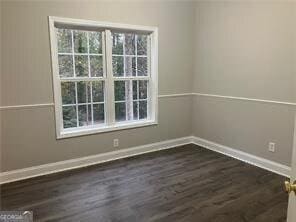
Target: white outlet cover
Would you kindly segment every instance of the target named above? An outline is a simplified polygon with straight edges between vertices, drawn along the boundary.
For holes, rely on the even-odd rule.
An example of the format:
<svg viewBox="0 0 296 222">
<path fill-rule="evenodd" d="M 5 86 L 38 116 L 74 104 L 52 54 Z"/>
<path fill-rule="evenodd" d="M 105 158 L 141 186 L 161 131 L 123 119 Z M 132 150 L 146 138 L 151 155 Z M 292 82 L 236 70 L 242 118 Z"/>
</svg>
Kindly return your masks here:
<svg viewBox="0 0 296 222">
<path fill-rule="evenodd" d="M 114 139 L 113 142 L 113 147 L 118 147 L 119 145 L 119 140 L 118 139 Z"/>
<path fill-rule="evenodd" d="M 275 143 L 270 142 L 269 145 L 268 150 L 271 152 L 275 152 Z"/>
</svg>

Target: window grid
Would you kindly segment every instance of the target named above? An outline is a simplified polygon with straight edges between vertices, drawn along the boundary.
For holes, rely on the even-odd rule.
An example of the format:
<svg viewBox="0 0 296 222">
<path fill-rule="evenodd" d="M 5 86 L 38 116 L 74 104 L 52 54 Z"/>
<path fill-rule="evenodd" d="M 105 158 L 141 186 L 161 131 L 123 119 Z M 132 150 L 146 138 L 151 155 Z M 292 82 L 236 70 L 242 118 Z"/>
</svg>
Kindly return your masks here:
<svg viewBox="0 0 296 222">
<path fill-rule="evenodd" d="M 148 80 L 147 87 L 147 119 L 150 119 L 152 114 L 152 91 L 151 93 L 152 87 L 152 80 L 150 83 Z M 151 78 L 151 46 L 152 45 L 151 38 L 147 38 L 147 52 L 146 50 L 147 58 L 147 68 L 148 74 Z"/>
<path fill-rule="evenodd" d="M 123 51 L 122 55 L 117 54 L 113 54 L 113 49 L 112 52 L 112 60 L 114 55 L 114 57 L 123 57 L 123 77 L 119 77 L 115 76 L 113 77 L 114 81 L 118 81 L 120 80 L 125 81 L 125 100 L 119 101 L 114 101 L 114 104 L 123 103 L 124 101 L 125 105 L 125 115 L 126 113 L 125 121 L 128 120 L 139 120 L 140 118 L 140 103 L 141 101 L 145 101 L 147 105 L 146 106 L 146 110 L 147 114 L 145 119 L 148 119 L 149 108 L 148 99 L 150 95 L 148 88 L 150 77 L 150 69 L 148 68 L 150 65 L 148 59 L 148 52 L 150 45 L 148 41 L 149 39 L 147 35 L 146 44 L 147 49 L 146 54 L 147 55 L 138 55 L 138 34 L 135 34 L 134 44 L 135 50 L 135 55 L 128 55 L 126 52 L 126 46 L 125 48 L 126 41 L 126 37 L 127 36 L 123 35 L 122 45 L 123 43 Z M 138 57 L 147 58 L 147 76 L 138 76 Z M 145 99 L 139 99 L 139 78 L 144 79 L 142 80 L 147 80 L 147 98 Z M 135 58 L 135 61 L 136 73 L 134 77 L 132 72 L 130 76 L 126 71 L 126 58 L 129 57 Z M 133 81 L 137 81 L 137 98 L 135 101 L 133 98 Z M 134 113 L 134 102 L 138 103 L 137 104 L 137 118 L 135 118 Z M 131 93 L 127 93 L 130 89 Z M 130 112 L 127 110 L 130 109 Z"/>
<path fill-rule="evenodd" d="M 76 78 L 70 77 L 62 77 L 60 80 L 60 82 L 84 82 L 82 81 L 94 82 L 105 81 L 105 78 L 103 77 L 77 77 Z"/>
<path fill-rule="evenodd" d="M 146 118 L 142 118 L 143 119 L 147 119 L 148 117 L 148 82 L 147 84 L 146 93 L 147 97 L 144 99 L 140 99 L 140 95 L 139 80 L 136 81 L 137 85 L 137 95 L 136 99 L 133 99 L 133 103 L 136 102 L 137 104 L 137 120 L 140 120 L 141 119 L 140 116 L 140 102 L 146 102 L 147 106 L 147 114 Z"/>
<path fill-rule="evenodd" d="M 72 54 L 73 68 L 73 74 L 75 78 L 76 76 L 76 70 L 75 61 L 74 46 L 74 34 L 72 29 L 71 31 L 71 42 Z"/>
<path fill-rule="evenodd" d="M 77 82 L 75 82 L 75 104 L 62 104 L 62 107 L 71 107 L 75 106 L 76 110 L 76 126 L 78 127 L 82 127 L 80 126 L 79 125 L 79 106 L 86 106 L 86 112 L 87 120 L 88 120 L 89 111 L 88 108 L 90 104 L 91 108 L 91 120 L 92 126 L 94 123 L 94 118 L 93 109 L 93 105 L 104 105 L 104 112 L 105 110 L 105 96 L 103 98 L 104 100 L 100 102 L 93 102 L 93 89 L 92 82 L 83 82 L 86 84 L 85 87 L 86 92 L 85 93 L 86 97 L 86 101 L 91 101 L 89 102 L 79 102 L 78 99 L 78 89 Z M 105 84 L 104 85 L 102 94 L 105 95 Z M 90 99 L 88 96 L 88 90 L 90 90 Z M 88 86 L 89 83 L 89 88 Z M 105 120 L 104 122 L 106 122 Z"/>
<path fill-rule="evenodd" d="M 72 68 L 73 72 L 72 77 L 60 77 L 60 83 L 65 82 L 65 83 L 70 82 L 74 82 L 75 86 L 75 104 L 62 104 L 61 108 L 62 107 L 75 107 L 76 115 L 76 127 L 82 127 L 78 122 L 82 120 L 79 117 L 79 107 L 86 106 L 86 122 L 88 126 L 91 118 L 91 125 L 94 125 L 94 114 L 93 105 L 103 105 L 105 112 L 105 97 L 103 102 L 93 102 L 93 82 L 105 82 L 105 73 L 103 73 L 103 77 L 92 77 L 91 70 L 90 60 L 90 56 L 94 55 L 95 56 L 103 56 L 103 53 L 90 53 L 90 47 L 89 32 L 86 30 L 87 49 L 87 53 L 81 53 L 75 52 L 74 35 L 74 30 L 70 30 L 71 36 L 71 53 L 59 52 L 58 51 L 58 55 L 72 55 Z M 77 77 L 76 71 L 75 56 L 82 55 L 87 56 L 88 77 Z M 85 91 L 86 101 L 91 101 L 84 103 L 79 103 L 78 98 L 78 82 L 82 82 L 85 83 Z M 105 83 L 102 91 L 103 95 L 105 95 Z M 68 129 L 64 127 L 64 121 L 62 121 L 63 129 Z M 103 62 L 103 67 L 106 66 Z M 90 92 L 90 98 L 88 97 Z M 91 110 L 89 110 L 89 105 L 90 107 Z M 101 45 L 103 42 L 101 40 Z M 105 69 L 103 68 L 103 72 Z M 102 49 L 103 51 L 103 46 Z"/>
<path fill-rule="evenodd" d="M 157 111 L 157 101 L 155 100 L 157 92 L 157 28 L 149 27 L 139 27 L 139 30 L 134 26 L 119 24 L 122 29 L 131 30 L 135 30 L 134 36 L 128 35 L 125 36 L 126 32 L 123 32 L 123 55 L 113 55 L 112 48 L 112 44 L 110 45 L 111 30 L 118 28 L 116 24 L 108 26 L 111 29 L 105 29 L 105 32 L 100 32 L 102 37 L 109 31 L 107 39 L 101 41 L 100 47 L 104 51 L 95 51 L 97 48 L 97 43 L 92 42 L 95 35 L 90 38 L 91 32 L 86 31 L 87 37 L 81 33 L 84 30 L 77 30 L 77 38 L 76 35 L 76 30 L 69 29 L 68 33 L 60 33 L 63 38 L 59 43 L 61 47 L 61 52 L 56 48 L 57 44 L 56 37 L 54 30 L 57 28 L 56 24 L 63 25 L 65 29 L 69 28 L 68 23 L 74 26 L 88 26 L 91 22 L 84 20 L 80 20 L 50 17 L 50 34 L 52 55 L 54 63 L 52 63 L 54 80 L 55 104 L 57 127 L 57 137 L 61 138 L 98 132 L 102 132 L 153 124 L 157 124 L 157 113 L 152 113 L 151 120 L 146 123 L 140 121 L 139 124 L 128 126 L 128 124 L 121 125 L 116 126 L 114 111 L 114 104 L 122 102 L 126 102 L 127 96 L 124 100 L 118 101 L 114 101 L 114 88 L 113 86 L 115 81 L 124 81 L 129 84 L 131 89 L 129 91 L 131 105 L 129 110 L 133 118 L 127 120 L 139 120 L 139 112 L 140 102 L 145 101 L 147 105 L 147 117 L 149 114 L 148 106 L 153 105 L 153 112 Z M 75 123 L 74 118 L 67 118 L 70 116 L 74 117 L 76 110 L 76 125 L 79 126 L 79 117 L 84 122 L 86 116 L 86 120 L 91 122 L 87 115 L 91 115 L 92 125 L 95 119 L 101 122 L 103 114 L 103 110 L 99 108 L 101 104 L 105 106 L 104 112 L 108 112 L 105 117 L 106 128 L 101 126 L 97 127 L 88 127 L 87 131 L 80 129 L 76 131 L 73 127 Z M 120 63 L 123 63 L 123 76 L 113 76 L 112 67 L 112 57 L 120 56 L 123 57 L 118 66 L 118 70 L 122 69 Z M 146 80 L 147 86 L 147 99 L 140 99 L 139 80 Z M 103 82 L 104 83 L 104 92 L 100 91 L 93 91 L 94 82 Z M 66 110 L 66 119 L 67 128 L 60 127 L 63 122 L 63 111 L 60 107 L 72 107 Z M 153 76 L 151 76 L 150 68 L 151 55 L 149 51 L 151 42 L 153 45 L 152 51 L 154 56 L 153 61 Z M 133 93 L 133 81 L 137 81 L 137 100 L 134 100 Z M 127 55 L 126 47 L 130 47 L 133 40 L 134 46 L 133 53 Z M 61 83 L 73 82 L 73 85 L 63 85 L 63 98 L 61 94 Z M 84 92 L 84 87 L 80 82 L 87 82 L 88 86 L 86 91 L 90 90 L 88 94 Z M 93 102 L 98 95 L 102 98 L 102 94 L 104 97 L 103 102 Z M 94 105 L 97 105 L 95 109 L 100 110 L 99 116 L 94 118 Z M 137 111 L 133 112 L 133 102 L 137 102 Z M 92 25 L 102 28 L 102 23 L 98 23 L 93 22 Z M 58 70 L 60 60 L 61 62 L 62 71 L 60 76 Z M 139 49 L 142 55 L 138 55 L 138 36 L 142 38 L 139 41 Z M 146 37 L 135 33 L 139 31 L 145 33 Z M 156 90 L 151 99 L 150 89 Z M 96 72 L 93 76 L 93 70 L 99 70 L 99 78 Z M 127 44 L 124 43 L 128 36 L 134 38 L 128 40 Z M 57 59 L 59 55 L 69 56 L 69 58 L 60 56 L 61 60 Z M 95 60 L 95 56 L 101 57 L 97 63 Z M 141 60 L 138 68 L 138 58 L 146 58 Z M 63 104 L 64 99 L 72 104 Z M 81 89 L 83 92 L 83 101 L 81 98 Z M 153 39 L 150 43 L 150 39 L 150 35 Z M 74 101 L 71 101 L 71 93 Z M 96 47 L 90 49 L 91 45 Z M 78 50 L 77 44 L 79 44 L 79 50 Z M 88 72 L 85 70 L 88 66 Z M 128 114 L 128 110 L 126 110 L 126 115 Z M 86 98 L 87 102 L 83 103 Z M 105 44 L 105 48 L 101 45 Z M 133 34 L 133 31 L 128 32 Z M 73 92 L 75 87 L 75 93 Z"/>
<path fill-rule="evenodd" d="M 91 102 L 87 103 L 78 103 L 78 105 L 92 105 L 90 104 L 97 105 L 103 104 L 106 102 Z M 76 102 L 75 104 L 63 104 L 62 107 L 76 106 Z"/>
<path fill-rule="evenodd" d="M 93 74 L 91 73 L 90 56 L 92 55 L 101 56 L 105 54 L 101 53 L 90 53 L 90 45 L 89 32 L 86 32 L 87 46 L 87 53 L 79 53 L 75 52 L 74 35 L 74 30 L 71 30 L 71 43 L 72 53 L 66 53 L 60 52 L 59 55 L 72 55 L 73 67 L 73 72 L 74 78 L 70 77 L 62 77 L 60 82 L 75 82 L 75 94 L 76 104 L 74 104 L 76 108 L 76 124 L 79 128 L 79 106 L 86 105 L 86 116 L 88 121 L 89 109 L 89 104 L 91 107 L 91 122 L 93 126 L 94 121 L 93 104 L 105 104 L 105 102 L 95 103 L 93 101 L 93 86 L 92 82 L 97 81 L 101 81 L 105 82 L 105 71 L 102 77 L 93 77 Z M 147 71 L 147 76 L 138 76 L 138 58 L 140 57 L 147 58 L 149 54 L 145 55 L 138 55 L 138 36 L 136 33 L 134 36 L 134 47 L 135 55 L 128 55 L 126 51 L 126 37 L 123 33 L 122 45 L 123 49 L 123 55 L 111 55 L 114 56 L 119 56 L 123 57 L 123 77 L 113 77 L 114 81 L 121 80 L 125 82 L 125 100 L 118 101 L 114 101 L 114 105 L 120 103 L 125 103 L 125 121 L 130 120 L 140 119 L 140 102 L 144 100 L 147 104 L 147 110 L 148 108 L 148 98 L 149 94 L 147 91 L 147 99 L 139 99 L 139 78 L 148 81 L 150 78 L 150 71 Z M 81 81 L 90 81 L 90 103 L 78 103 L 78 89 L 77 82 Z M 77 55 L 82 55 L 87 56 L 88 76 L 86 77 L 77 77 L 76 71 L 75 56 Z M 126 67 L 126 58 L 128 57 L 135 58 L 135 77 L 131 72 L 131 75 L 128 75 Z M 133 100 L 133 81 L 137 81 L 137 100 Z M 137 104 L 137 116 L 135 119 L 134 112 L 134 102 L 138 103 Z M 67 104 L 66 105 L 62 105 L 62 107 L 67 107 L 72 105 Z M 88 101 L 88 95 L 86 92 L 87 99 Z M 147 50 L 149 44 L 147 42 Z M 147 70 L 149 65 L 147 63 Z M 106 109 L 103 110 L 106 112 Z"/>
<path fill-rule="evenodd" d="M 76 109 L 76 126 L 79 127 L 79 118 L 78 103 L 78 93 L 77 82 L 75 82 L 75 95 L 76 99 L 75 97 Z"/>
<path fill-rule="evenodd" d="M 139 35 L 135 35 L 135 52 L 136 58 L 135 56 L 136 60 L 136 76 L 138 76 L 138 60 L 137 53 L 138 55 L 137 50 L 137 36 Z"/>
<path fill-rule="evenodd" d="M 137 54 L 133 55 L 124 55 L 114 54 L 111 56 L 118 57 L 124 57 L 122 56 L 129 57 L 138 57 L 147 58 L 147 55 L 135 55 Z"/>
<path fill-rule="evenodd" d="M 93 99 L 93 86 L 91 81 L 90 83 L 90 87 L 91 101 L 91 121 L 93 126 L 94 122 L 94 118 L 93 107 L 94 104 Z M 100 103 L 98 104 L 104 104 L 104 102 Z M 102 106 L 105 107 L 105 106 L 106 105 Z"/>
<path fill-rule="evenodd" d="M 76 68 L 75 63 L 74 46 L 74 34 L 72 29 L 71 32 L 71 43 L 72 55 L 72 59 L 73 65 L 72 63 L 73 69 L 73 75 L 75 79 L 76 76 Z M 77 82 L 75 82 L 75 99 L 76 115 L 76 124 L 77 128 L 79 126 L 79 122 L 78 107 L 78 103 Z"/>
<path fill-rule="evenodd" d="M 115 101 L 115 103 L 122 103 L 127 101 L 125 100 L 117 100 L 119 101 Z"/>
<path fill-rule="evenodd" d="M 139 121 L 139 101 L 135 101 L 137 102 L 137 118 Z M 139 81 L 137 81 L 137 99 L 139 99 Z"/>
<path fill-rule="evenodd" d="M 103 56 L 103 54 L 93 53 L 80 53 L 74 52 L 74 55 L 79 55 L 77 56 L 81 55 L 88 56 L 86 55 L 95 56 Z M 58 52 L 58 55 L 71 55 L 72 57 L 73 53 L 62 52 Z"/>
<path fill-rule="evenodd" d="M 128 91 L 127 87 L 128 89 L 127 85 L 129 84 L 126 84 L 127 83 L 125 80 L 125 101 L 126 101 L 125 104 L 125 119 L 124 121 L 128 120 L 128 101 L 129 103 L 128 98 Z M 123 59 L 123 76 L 126 77 L 126 64 L 125 49 L 125 35 L 123 35 L 123 56 L 124 54 Z"/>
<path fill-rule="evenodd" d="M 89 32 L 87 32 L 87 45 L 88 67 L 88 74 L 89 78 L 91 78 L 90 63 L 90 54 L 89 56 L 90 51 L 89 34 Z M 90 82 L 90 95 L 91 99 L 90 97 L 91 103 L 91 125 L 95 124 L 94 123 L 93 105 L 93 93 L 92 82 Z M 87 121 L 88 119 L 88 107 L 90 106 L 86 105 L 87 109 L 86 111 L 87 115 Z M 88 96 L 88 93 L 85 94 Z M 88 100 L 89 99 L 85 100 L 88 101 Z"/>
</svg>

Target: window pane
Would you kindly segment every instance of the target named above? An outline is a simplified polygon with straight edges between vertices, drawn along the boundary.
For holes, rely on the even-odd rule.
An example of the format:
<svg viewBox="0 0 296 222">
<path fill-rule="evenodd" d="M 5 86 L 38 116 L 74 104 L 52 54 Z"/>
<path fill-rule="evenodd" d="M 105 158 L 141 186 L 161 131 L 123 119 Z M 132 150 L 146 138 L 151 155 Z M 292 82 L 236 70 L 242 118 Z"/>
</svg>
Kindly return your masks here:
<svg viewBox="0 0 296 222">
<path fill-rule="evenodd" d="M 63 122 L 64 128 L 78 127 L 77 126 L 77 121 L 76 110 L 76 106 L 66 106 L 68 107 L 63 107 Z"/>
<path fill-rule="evenodd" d="M 137 80 L 133 80 L 133 100 L 137 100 L 138 98 L 138 81 Z"/>
<path fill-rule="evenodd" d="M 116 121 L 125 121 L 126 119 L 126 104 L 125 102 L 121 102 L 119 103 L 115 103 L 115 117 Z"/>
<path fill-rule="evenodd" d="M 145 57 L 138 57 L 137 60 L 137 66 L 138 72 L 138 76 L 147 76 L 147 58 Z"/>
<path fill-rule="evenodd" d="M 125 55 L 133 55 L 137 54 L 135 52 L 135 34 L 125 34 Z"/>
<path fill-rule="evenodd" d="M 115 101 L 124 101 L 125 99 L 125 81 L 115 81 L 114 84 L 114 89 Z"/>
<path fill-rule="evenodd" d="M 91 101 L 90 87 L 90 83 L 88 82 L 77 82 L 77 92 L 78 100 L 78 104 L 85 103 L 90 103 Z"/>
<path fill-rule="evenodd" d="M 103 76 L 103 57 L 101 56 L 90 56 L 90 68 L 91 76 L 94 77 L 99 77 Z"/>
<path fill-rule="evenodd" d="M 91 125 L 92 121 L 91 106 L 92 105 L 79 105 L 78 108 L 78 112 L 79 126 L 84 126 Z"/>
<path fill-rule="evenodd" d="M 137 38 L 137 55 L 147 55 L 147 36 L 145 35 L 138 35 Z"/>
<path fill-rule="evenodd" d="M 81 77 L 87 77 L 88 75 L 88 56 L 84 55 L 78 55 L 80 56 L 75 56 L 75 68 L 76 76 Z"/>
<path fill-rule="evenodd" d="M 114 77 L 130 77 L 128 78 L 115 78 L 114 83 L 114 101 L 115 122 L 124 121 L 137 120 L 150 118 L 150 114 L 147 107 L 150 107 L 148 92 L 149 82 L 144 78 L 138 78 L 135 76 L 146 76 L 150 74 L 149 60 L 148 56 L 149 52 L 149 35 L 131 33 L 115 33 L 111 32 L 112 44 L 112 67 Z M 59 73 L 62 78 L 71 77 L 101 77 L 106 76 L 103 51 L 104 51 L 103 43 L 104 33 L 99 31 L 70 30 L 64 29 L 56 29 L 57 36 Z M 97 81 L 96 79 L 90 80 L 87 78 L 74 81 L 62 79 L 61 83 L 62 105 L 62 111 L 64 128 L 81 127 L 96 124 L 108 124 L 105 120 L 105 112 L 109 112 L 105 104 L 107 90 L 105 80 Z"/>
<path fill-rule="evenodd" d="M 102 54 L 102 33 L 100 32 L 89 32 L 89 52 L 91 53 L 98 54 Z"/>
<path fill-rule="evenodd" d="M 58 52 L 63 53 L 71 53 L 72 51 L 72 39 L 71 30 L 67 29 L 57 29 L 57 33 L 58 47 Z"/>
<path fill-rule="evenodd" d="M 73 77 L 73 59 L 71 55 L 59 55 L 58 58 L 59 67 L 59 71 L 60 77 Z"/>
<path fill-rule="evenodd" d="M 147 85 L 148 81 L 146 80 L 139 80 L 139 99 L 146 99 L 147 97 Z"/>
<path fill-rule="evenodd" d="M 63 82 L 61 83 L 62 99 L 62 104 L 76 104 L 76 98 L 75 87 L 75 83 L 73 82 Z"/>
<path fill-rule="evenodd" d="M 124 76 L 124 67 L 123 62 L 124 58 L 121 56 L 113 56 L 112 59 L 113 71 L 113 75 L 116 76 Z"/>
<path fill-rule="evenodd" d="M 140 101 L 139 104 L 139 119 L 143 119 L 147 118 L 147 101 Z"/>
<path fill-rule="evenodd" d="M 133 118 L 134 120 L 138 120 L 138 101 L 134 101 L 136 102 L 133 102 Z"/>
<path fill-rule="evenodd" d="M 104 123 L 105 116 L 104 111 L 104 104 L 94 104 L 93 107 L 94 122 L 95 124 Z"/>
<path fill-rule="evenodd" d="M 93 102 L 104 102 L 104 82 L 102 81 L 98 82 L 93 82 L 92 85 L 92 90 Z"/>
<path fill-rule="evenodd" d="M 73 30 L 74 42 L 74 52 L 77 53 L 87 53 L 88 49 L 87 48 L 87 32 L 85 31 L 81 31 L 75 30 L 74 32 Z"/>
<path fill-rule="evenodd" d="M 123 55 L 123 34 L 116 33 L 112 33 L 112 53 L 118 55 Z"/>
<path fill-rule="evenodd" d="M 132 57 L 128 56 L 129 57 L 125 57 L 125 72 L 126 76 L 136 76 L 136 57 Z"/>
</svg>

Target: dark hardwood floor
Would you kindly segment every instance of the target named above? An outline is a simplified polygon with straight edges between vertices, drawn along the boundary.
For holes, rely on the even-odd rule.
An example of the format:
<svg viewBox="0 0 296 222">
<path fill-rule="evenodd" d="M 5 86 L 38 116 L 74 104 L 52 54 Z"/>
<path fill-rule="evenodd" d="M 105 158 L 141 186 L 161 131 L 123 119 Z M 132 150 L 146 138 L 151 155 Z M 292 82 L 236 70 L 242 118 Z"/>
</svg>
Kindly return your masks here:
<svg viewBox="0 0 296 222">
<path fill-rule="evenodd" d="M 187 145 L 179 148 L 161 151 L 89 167 L 12 183 L 1 186 L 2 192 L 1 196 L 2 210 L 33 210 L 35 221 L 47 221 L 84 222 L 93 221 L 97 222 L 118 221 L 130 222 L 161 221 L 171 222 L 175 221 L 210 222 L 284 222 L 286 218 L 286 213 L 288 198 L 282 187 L 285 178 L 272 173 L 211 151 L 191 145 Z"/>
</svg>

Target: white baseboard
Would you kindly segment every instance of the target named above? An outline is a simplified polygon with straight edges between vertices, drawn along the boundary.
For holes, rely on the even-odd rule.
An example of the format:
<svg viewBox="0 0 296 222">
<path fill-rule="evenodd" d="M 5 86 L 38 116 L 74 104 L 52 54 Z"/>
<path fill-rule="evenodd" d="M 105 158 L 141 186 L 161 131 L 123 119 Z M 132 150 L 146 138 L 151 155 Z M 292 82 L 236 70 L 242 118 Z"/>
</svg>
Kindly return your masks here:
<svg viewBox="0 0 296 222">
<path fill-rule="evenodd" d="M 197 145 L 222 154 L 229 156 L 247 163 L 267 170 L 286 177 L 290 177 L 291 169 L 291 167 L 272 161 L 253 155 L 249 154 L 245 152 L 222 145 L 197 137 L 192 137 L 192 143 L 193 143 Z"/>
<path fill-rule="evenodd" d="M 114 160 L 138 155 L 142 154 L 176 147 L 188 144 L 190 144 L 192 139 L 191 137 L 185 137 L 181 138 L 175 139 L 150 144 L 144 145 L 131 148 L 95 155 L 74 159 L 47 164 L 32 167 L 21 169 L 4 172 L 0 173 L 0 184 L 3 184 L 35 177 L 50 174 L 68 170 L 73 169 L 84 167 Z"/>
<path fill-rule="evenodd" d="M 26 179 L 35 177 L 69 170 L 88 166 L 133 156 L 176 147 L 188 144 L 194 144 L 208 149 L 234 158 L 250 164 L 287 177 L 290 177 L 291 168 L 287 166 L 262 158 L 222 145 L 198 137 L 190 136 L 191 137 L 186 137 L 154 143 L 116 151 L 95 155 L 53 163 L 21 169 L 0 173 L 0 184 L 3 184 Z"/>
</svg>

